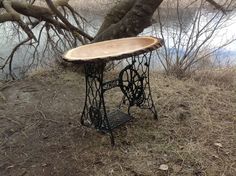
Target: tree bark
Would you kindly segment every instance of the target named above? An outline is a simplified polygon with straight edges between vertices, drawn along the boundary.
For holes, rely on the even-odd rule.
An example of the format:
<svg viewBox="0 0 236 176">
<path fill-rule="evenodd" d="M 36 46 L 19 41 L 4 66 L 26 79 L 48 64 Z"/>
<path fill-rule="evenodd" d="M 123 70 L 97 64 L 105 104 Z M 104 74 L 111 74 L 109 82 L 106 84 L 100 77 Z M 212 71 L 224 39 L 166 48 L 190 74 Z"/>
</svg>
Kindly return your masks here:
<svg viewBox="0 0 236 176">
<path fill-rule="evenodd" d="M 97 35 L 101 33 L 105 30 L 110 26 L 117 23 L 124 18 L 125 15 L 129 12 L 136 2 L 138 0 L 126 0 L 121 2 L 112 8 L 111 9 L 107 14 L 102 25 L 97 33 Z"/>
<path fill-rule="evenodd" d="M 125 37 L 129 37 L 136 36 L 140 33 L 147 27 L 151 25 L 151 20 L 153 15 L 155 11 L 163 1 L 164 0 L 136 0 L 131 8 L 128 6 L 133 4 L 131 3 L 127 3 L 127 7 L 124 9 L 131 9 L 121 16 L 122 19 L 115 23 L 112 23 L 109 27 L 106 26 L 109 26 L 107 24 L 101 25 L 108 27 L 104 30 L 105 27 L 102 28 L 93 41 L 94 42 L 96 42 L 106 40 L 115 39 Z M 117 21 L 113 20 L 113 22 Z"/>
</svg>

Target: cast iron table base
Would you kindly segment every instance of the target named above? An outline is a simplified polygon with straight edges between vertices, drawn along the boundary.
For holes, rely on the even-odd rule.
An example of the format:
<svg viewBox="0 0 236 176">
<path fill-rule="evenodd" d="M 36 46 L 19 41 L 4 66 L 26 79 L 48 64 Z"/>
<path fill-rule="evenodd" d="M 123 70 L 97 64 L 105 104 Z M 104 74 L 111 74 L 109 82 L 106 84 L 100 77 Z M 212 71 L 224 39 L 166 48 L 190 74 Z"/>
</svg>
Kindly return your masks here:
<svg viewBox="0 0 236 176">
<path fill-rule="evenodd" d="M 120 72 L 118 78 L 110 81 L 104 81 L 104 76 L 105 62 L 92 62 L 84 64 L 86 79 L 86 92 L 85 103 L 81 118 L 81 123 L 86 126 L 95 128 L 100 131 L 110 134 L 111 144 L 113 145 L 115 144 L 113 132 L 113 129 L 131 120 L 132 118 L 130 111 L 131 107 L 136 106 L 142 109 L 146 109 L 150 110 L 153 114 L 155 119 L 157 119 L 157 114 L 151 93 L 149 77 L 150 61 L 153 52 L 149 52 L 144 54 L 130 57 L 131 58 L 126 59 L 127 63 L 125 67 Z M 123 97 L 121 103 L 122 104 L 128 107 L 127 114 L 119 110 L 108 114 L 106 108 L 104 97 L 105 92 L 115 87 L 119 87 L 123 93 Z"/>
</svg>

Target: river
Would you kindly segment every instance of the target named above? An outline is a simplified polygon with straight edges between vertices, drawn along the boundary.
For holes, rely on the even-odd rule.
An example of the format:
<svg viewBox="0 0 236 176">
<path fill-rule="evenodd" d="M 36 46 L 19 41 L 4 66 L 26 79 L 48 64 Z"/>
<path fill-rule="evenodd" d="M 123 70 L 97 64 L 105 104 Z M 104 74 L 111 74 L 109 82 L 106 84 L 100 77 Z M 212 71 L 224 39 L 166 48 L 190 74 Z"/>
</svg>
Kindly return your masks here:
<svg viewBox="0 0 236 176">
<path fill-rule="evenodd" d="M 183 31 L 180 38 L 173 35 L 178 34 L 179 30 L 179 26 L 176 22 L 179 20 L 174 13 L 172 15 L 170 9 L 166 15 L 166 10 L 163 10 L 162 17 L 163 32 L 161 33 L 159 21 L 157 15 L 153 20 L 153 25 L 145 30 L 141 35 L 150 35 L 162 38 L 164 38 L 167 50 L 172 57 L 177 57 L 172 51 L 176 51 L 176 44 L 179 40 L 181 38 L 178 54 L 184 53 L 185 47 L 189 40 L 189 35 L 191 35 L 191 29 L 192 23 L 198 13 L 193 9 L 182 9 L 181 12 L 186 17 L 183 17 L 181 26 Z M 31 68 L 42 67 L 53 65 L 54 60 L 51 58 L 56 58 L 50 54 L 50 49 L 48 54 L 41 55 L 41 50 L 44 46 L 43 39 L 41 44 L 39 48 L 38 59 L 32 59 L 32 47 L 21 47 L 21 49 L 17 51 L 14 57 L 13 66 L 13 70 L 14 74 L 18 77 L 22 77 L 27 71 L 29 65 L 31 65 Z M 211 40 L 203 48 L 210 51 L 214 49 L 219 47 L 226 42 L 235 38 L 236 20 L 236 14 L 232 13 L 227 18 L 226 22 L 221 24 L 220 30 L 216 31 Z M 9 55 L 12 50 L 25 36 L 23 33 L 20 37 L 17 37 L 16 30 L 10 30 L 16 27 L 9 23 L 5 23 L 0 25 L 0 64 L 2 64 L 5 58 Z M 236 64 L 236 42 L 231 43 L 210 55 L 218 62 L 223 65 L 227 65 L 228 64 L 232 65 Z M 83 12 L 83 14 L 93 27 L 89 26 L 86 27 L 90 34 L 93 35 L 97 32 L 96 31 L 101 24 L 104 18 L 104 16 L 96 14 Z M 198 23 L 199 26 L 204 26 L 212 17 L 215 13 L 208 12 L 205 16 L 201 18 Z M 0 79 L 6 79 L 8 74 L 8 67 L 0 72 Z M 156 58 L 153 62 L 153 65 L 157 65 L 157 68 L 160 64 L 159 59 Z M 199 37 L 198 41 L 204 41 L 207 33 Z M 35 34 L 38 34 L 40 29 L 40 25 L 33 30 Z M 206 29 L 206 31 L 212 27 L 209 25 Z M 212 24 L 214 24 L 214 20 L 217 21 L 217 18 L 213 20 Z M 163 50 L 159 52 L 164 52 L 162 47 Z"/>
</svg>

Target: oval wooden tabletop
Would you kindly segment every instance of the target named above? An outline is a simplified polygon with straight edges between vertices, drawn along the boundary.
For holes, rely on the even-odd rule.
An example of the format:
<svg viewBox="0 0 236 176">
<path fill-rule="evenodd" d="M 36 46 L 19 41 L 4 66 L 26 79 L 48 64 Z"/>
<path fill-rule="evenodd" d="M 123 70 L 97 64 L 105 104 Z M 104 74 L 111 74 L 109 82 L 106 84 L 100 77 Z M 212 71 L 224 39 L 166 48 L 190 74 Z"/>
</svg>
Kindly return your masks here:
<svg viewBox="0 0 236 176">
<path fill-rule="evenodd" d="M 105 61 L 116 60 L 144 53 L 158 48 L 162 46 L 162 39 L 160 39 L 152 37 L 129 37 L 131 38 L 126 38 L 111 40 L 100 42 L 84 45 L 70 50 L 63 55 L 63 57 L 66 61 L 75 62 L 93 62 L 101 60 L 101 61 Z"/>
</svg>

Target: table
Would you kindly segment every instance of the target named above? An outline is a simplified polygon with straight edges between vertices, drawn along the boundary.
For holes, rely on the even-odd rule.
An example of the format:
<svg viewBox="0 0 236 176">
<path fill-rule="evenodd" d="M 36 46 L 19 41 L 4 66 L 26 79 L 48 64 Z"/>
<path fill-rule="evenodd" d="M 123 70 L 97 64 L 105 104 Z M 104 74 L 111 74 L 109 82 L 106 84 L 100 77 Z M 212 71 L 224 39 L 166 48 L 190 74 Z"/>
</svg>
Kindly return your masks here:
<svg viewBox="0 0 236 176">
<path fill-rule="evenodd" d="M 64 60 L 75 63 L 84 65 L 86 84 L 86 91 L 84 107 L 81 117 L 81 124 L 89 127 L 93 127 L 98 130 L 110 134 L 111 143 L 113 146 L 115 142 L 114 140 L 113 129 L 129 121 L 133 118 L 130 112 L 131 107 L 136 106 L 142 109 L 149 109 L 157 120 L 157 112 L 152 98 L 150 86 L 149 74 L 151 57 L 153 51 L 162 46 L 162 40 L 154 37 L 131 37 L 129 38 L 117 39 L 84 45 L 70 50 L 63 55 Z M 118 86 L 124 95 L 120 104 L 126 105 L 128 108 L 127 113 L 120 110 L 115 111 L 111 113 L 107 113 L 104 95 L 107 91 Z M 127 63 L 123 69 L 119 73 L 116 79 L 112 80 L 104 80 L 104 73 L 107 62 L 122 59 L 126 59 Z"/>
</svg>

